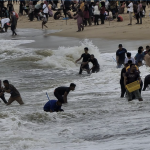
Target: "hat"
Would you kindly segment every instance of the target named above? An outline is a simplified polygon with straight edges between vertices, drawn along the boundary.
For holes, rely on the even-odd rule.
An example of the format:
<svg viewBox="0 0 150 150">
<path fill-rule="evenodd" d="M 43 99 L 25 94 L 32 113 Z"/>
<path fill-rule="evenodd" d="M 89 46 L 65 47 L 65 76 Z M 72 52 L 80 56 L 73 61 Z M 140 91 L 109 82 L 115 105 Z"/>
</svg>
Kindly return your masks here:
<svg viewBox="0 0 150 150">
<path fill-rule="evenodd" d="M 119 47 L 122 47 L 122 44 L 119 44 Z"/>
</svg>

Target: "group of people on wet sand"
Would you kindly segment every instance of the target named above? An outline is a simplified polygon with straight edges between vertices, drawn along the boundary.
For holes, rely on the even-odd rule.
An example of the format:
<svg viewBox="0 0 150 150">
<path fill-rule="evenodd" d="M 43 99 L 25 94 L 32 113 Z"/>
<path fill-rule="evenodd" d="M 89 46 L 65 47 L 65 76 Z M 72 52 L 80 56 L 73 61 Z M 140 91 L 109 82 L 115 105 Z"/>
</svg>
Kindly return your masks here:
<svg viewBox="0 0 150 150">
<path fill-rule="evenodd" d="M 141 98 L 141 93 L 143 85 L 142 78 L 141 80 L 140 73 L 140 68 L 143 64 L 143 60 L 144 62 L 145 60 L 146 66 L 150 67 L 150 63 L 149 65 L 150 59 L 150 47 L 148 46 L 146 46 L 146 50 L 144 52 L 144 49 L 141 45 L 138 49 L 138 53 L 135 55 L 134 59 L 129 51 L 128 53 L 126 49 L 122 47 L 122 44 L 119 44 L 119 48 L 116 52 L 116 54 L 117 68 L 121 68 L 124 64 L 124 67 L 121 71 L 121 77 L 120 81 L 121 91 L 121 97 L 122 99 L 125 95 L 125 92 L 128 98 L 128 101 L 131 101 L 136 98 L 140 100 L 138 101 L 143 101 L 142 96 Z M 137 81 L 140 83 L 140 89 L 133 91 L 134 92 L 129 92 L 126 87 L 126 85 L 134 82 Z M 149 83 L 150 85 L 150 75 L 145 76 L 144 85 L 143 91 L 145 91 L 148 86 Z"/>
</svg>

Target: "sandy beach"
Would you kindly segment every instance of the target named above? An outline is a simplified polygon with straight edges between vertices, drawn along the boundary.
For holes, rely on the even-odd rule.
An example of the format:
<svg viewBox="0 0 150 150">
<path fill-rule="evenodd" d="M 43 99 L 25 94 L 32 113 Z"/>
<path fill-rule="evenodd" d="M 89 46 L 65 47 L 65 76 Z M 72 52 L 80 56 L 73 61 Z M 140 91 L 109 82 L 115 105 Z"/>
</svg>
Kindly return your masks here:
<svg viewBox="0 0 150 150">
<path fill-rule="evenodd" d="M 60 32 L 54 33 L 50 35 L 66 37 L 86 38 L 95 38 L 114 39 L 119 39 L 138 40 L 149 40 L 149 36 L 150 22 L 149 11 L 150 13 L 150 8 L 145 9 L 147 10 L 145 18 L 143 18 L 143 24 L 141 25 L 136 25 L 136 20 L 134 17 L 133 20 L 132 26 L 128 26 L 129 21 L 129 17 L 125 9 L 125 14 L 121 14 L 124 20 L 123 22 L 117 22 L 116 20 L 112 21 L 105 21 L 105 24 L 103 25 L 93 26 L 95 25 L 85 27 L 84 31 L 82 32 L 76 32 L 77 30 L 77 25 L 76 20 L 72 19 L 67 20 L 67 22 L 66 24 L 66 20 L 58 19 L 60 20 L 54 20 L 53 17 L 50 17 L 48 22 L 47 25 L 49 30 L 61 30 Z M 29 21 L 27 16 L 25 14 L 24 16 L 20 16 L 18 23 L 18 28 L 28 28 L 41 29 L 41 21 L 37 21 L 36 17 L 33 22 L 31 22 Z M 16 12 L 19 12 L 19 5 L 15 5 L 15 8 Z"/>
</svg>

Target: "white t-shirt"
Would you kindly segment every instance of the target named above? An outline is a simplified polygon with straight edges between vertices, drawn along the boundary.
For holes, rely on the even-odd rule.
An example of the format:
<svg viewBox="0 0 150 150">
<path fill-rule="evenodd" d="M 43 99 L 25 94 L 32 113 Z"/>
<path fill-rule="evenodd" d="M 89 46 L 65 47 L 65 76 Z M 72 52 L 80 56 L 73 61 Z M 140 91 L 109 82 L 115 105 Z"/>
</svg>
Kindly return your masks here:
<svg viewBox="0 0 150 150">
<path fill-rule="evenodd" d="M 134 65 L 135 63 L 135 59 L 131 57 L 130 60 L 129 58 L 125 58 L 124 64 L 128 63 L 128 61 L 131 60 Z"/>
<path fill-rule="evenodd" d="M 1 28 L 3 28 L 5 23 L 9 23 L 10 21 L 10 19 L 8 18 L 3 18 L 5 19 L 1 19 Z"/>
<path fill-rule="evenodd" d="M 129 7 L 128 10 L 129 12 L 133 12 L 133 3 L 132 2 L 127 6 Z"/>
<path fill-rule="evenodd" d="M 44 13 L 48 13 L 48 7 L 45 3 L 43 6 L 43 11 Z"/>
</svg>

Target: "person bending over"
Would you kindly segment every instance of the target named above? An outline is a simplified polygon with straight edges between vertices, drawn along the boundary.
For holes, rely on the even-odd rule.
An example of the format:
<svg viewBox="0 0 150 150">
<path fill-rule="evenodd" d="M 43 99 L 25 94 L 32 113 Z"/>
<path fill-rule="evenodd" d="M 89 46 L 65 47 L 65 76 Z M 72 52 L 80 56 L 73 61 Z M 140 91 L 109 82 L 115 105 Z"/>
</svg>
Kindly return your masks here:
<svg viewBox="0 0 150 150">
<path fill-rule="evenodd" d="M 4 92 L 1 86 L 1 79 L 0 81 L 0 97 L 6 105 L 7 103 L 7 102 L 4 95 Z"/>
<path fill-rule="evenodd" d="M 85 54 L 84 52 L 78 60 L 76 60 L 76 63 L 82 59 L 83 57 L 82 63 L 80 67 L 79 75 L 80 74 L 82 74 L 82 71 L 85 69 L 89 75 L 90 72 L 89 69 L 88 59 L 89 60 L 91 56 L 90 55 L 88 52 L 88 48 L 86 47 L 84 48 Z"/>
<path fill-rule="evenodd" d="M 8 25 L 10 21 L 10 19 L 8 18 L 2 18 L 0 22 L 1 24 L 1 30 L 2 32 L 4 27 L 5 29 L 5 31 L 6 33 L 9 26 Z"/>
<path fill-rule="evenodd" d="M 59 102 L 63 103 L 67 103 L 67 97 L 70 91 L 74 91 L 76 86 L 73 82 L 72 84 L 71 82 L 70 87 L 60 87 L 56 88 L 54 92 L 54 96 L 58 99 Z"/>
<path fill-rule="evenodd" d="M 56 100 L 49 100 L 44 106 L 44 108 L 43 108 L 45 112 L 56 112 L 63 111 L 65 110 L 61 109 L 62 103 Z"/>
<path fill-rule="evenodd" d="M 20 105 L 24 104 L 24 102 L 22 100 L 21 96 L 19 92 L 13 85 L 9 84 L 9 81 L 8 80 L 4 80 L 3 83 L 5 88 L 4 89 L 3 88 L 4 92 L 10 93 L 11 95 L 8 101 L 7 105 L 10 105 L 12 102 L 16 100 Z"/>
<path fill-rule="evenodd" d="M 144 86 L 143 90 L 144 92 L 150 83 L 150 75 L 147 75 L 144 80 Z"/>
</svg>

